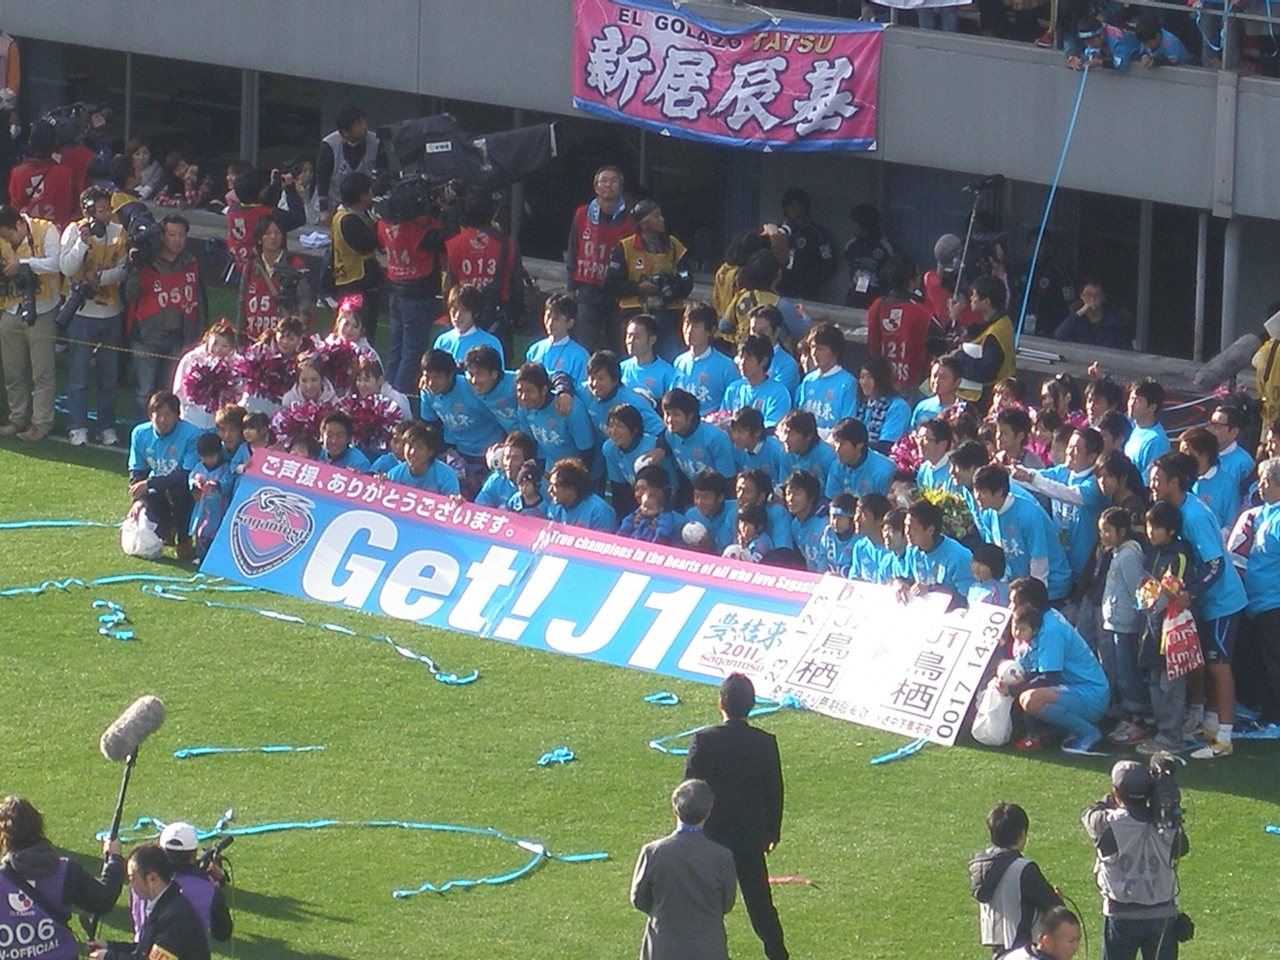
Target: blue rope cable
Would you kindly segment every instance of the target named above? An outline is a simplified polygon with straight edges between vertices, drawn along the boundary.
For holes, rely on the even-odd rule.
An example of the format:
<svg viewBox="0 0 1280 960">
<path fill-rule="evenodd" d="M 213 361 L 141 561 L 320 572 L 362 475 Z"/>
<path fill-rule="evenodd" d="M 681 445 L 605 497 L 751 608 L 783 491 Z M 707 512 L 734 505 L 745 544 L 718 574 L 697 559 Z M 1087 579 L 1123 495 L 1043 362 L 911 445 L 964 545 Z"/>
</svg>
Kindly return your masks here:
<svg viewBox="0 0 1280 960">
<path fill-rule="evenodd" d="M 488 837 L 516 846 L 533 856 L 518 869 L 496 876 L 452 879 L 441 884 L 426 882 L 416 888 L 392 890 L 392 898 L 405 899 L 427 891 L 442 894 L 453 888 L 462 888 L 509 883 L 528 874 L 546 860 L 554 860 L 565 863 L 577 863 L 609 859 L 607 852 L 555 854 L 538 842 L 512 837 L 494 828 L 481 828 L 450 824 L 423 823 L 398 820 L 353 820 L 323 819 L 310 821 L 280 822 L 241 827 L 227 827 L 230 815 L 224 815 L 212 830 L 196 832 L 200 842 L 222 836 L 248 836 L 295 830 L 315 830 L 339 827 L 386 828 L 452 833 Z M 140 817 L 130 829 L 120 831 L 119 839 L 124 844 L 155 838 L 165 822 L 153 817 Z M 95 837 L 100 841 L 106 837 L 106 831 L 100 831 Z"/>
<path fill-rule="evenodd" d="M 182 748 L 173 752 L 174 759 L 184 759 L 223 754 L 262 753 L 270 754 L 292 752 L 307 752 L 322 751 L 326 748 L 322 745 L 295 746 L 283 745 L 269 745 L 254 747 L 196 747 Z"/>
<path fill-rule="evenodd" d="M 880 765 L 913 755 L 921 750 L 928 741 L 924 738 L 918 738 L 889 753 L 870 759 L 870 765 Z"/>
<path fill-rule="evenodd" d="M 1031 289 L 1033 285 L 1040 250 L 1067 155 L 1078 117 L 1088 76 L 1091 68 L 1081 69 L 1080 83 L 1068 127 L 1049 192 L 1028 272 L 1014 339 L 1015 352 L 1023 330 Z"/>
</svg>

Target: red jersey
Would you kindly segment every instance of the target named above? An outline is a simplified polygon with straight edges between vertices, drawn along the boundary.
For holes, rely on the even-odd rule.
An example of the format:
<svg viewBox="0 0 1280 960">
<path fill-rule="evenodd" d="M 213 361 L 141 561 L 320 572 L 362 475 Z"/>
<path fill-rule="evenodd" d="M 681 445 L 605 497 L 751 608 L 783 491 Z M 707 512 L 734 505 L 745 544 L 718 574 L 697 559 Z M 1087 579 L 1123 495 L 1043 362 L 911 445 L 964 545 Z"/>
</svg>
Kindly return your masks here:
<svg viewBox="0 0 1280 960">
<path fill-rule="evenodd" d="M 448 273 L 455 284 L 471 284 L 483 289 L 495 281 L 500 284 L 499 299 L 506 300 L 510 294 L 511 275 L 515 257 L 514 242 L 498 239 L 490 233 L 469 227 L 446 242 L 446 257 Z"/>
<path fill-rule="evenodd" d="M 11 171 L 8 187 L 11 204 L 25 215 L 57 223 L 60 229 L 79 217 L 78 196 L 73 190 L 72 173 L 69 168 L 48 158 L 38 159 L 34 158 L 23 162 Z"/>
<path fill-rule="evenodd" d="M 424 278 L 441 270 L 435 250 L 422 250 L 421 245 L 424 237 L 433 230 L 440 229 L 441 225 L 432 218 L 423 216 L 400 224 L 393 224 L 381 219 L 376 223 L 376 231 L 379 242 L 387 253 L 386 279 L 394 283 L 405 283 Z"/>
<path fill-rule="evenodd" d="M 76 143 L 59 148 L 55 156 L 57 160 L 71 171 L 73 193 L 77 197 L 92 183 L 88 172 L 95 155 L 90 148 L 81 143 Z"/>
<path fill-rule="evenodd" d="M 245 290 L 245 297 L 242 307 L 244 318 L 244 332 L 248 338 L 255 340 L 263 333 L 273 328 L 281 314 L 276 302 L 276 294 L 279 285 L 273 280 L 269 282 L 264 275 L 264 270 L 259 259 L 255 259 L 249 267 L 249 277 Z M 301 269 L 306 266 L 301 257 L 296 255 L 290 255 L 285 258 L 287 266 L 294 269 Z"/>
<path fill-rule="evenodd" d="M 868 309 L 867 316 L 868 333 L 867 348 L 869 357 L 882 356 L 889 362 L 897 389 L 911 392 L 920 385 L 927 372 L 927 336 L 933 317 L 929 308 L 922 304 L 907 300 L 887 301 L 883 296 L 875 300 Z"/>
<path fill-rule="evenodd" d="M 265 216 L 272 212 L 272 208 L 262 205 L 255 205 L 228 211 L 226 215 L 228 227 L 227 238 L 227 249 L 238 269 L 243 270 L 256 254 L 253 238 L 258 222 Z"/>
<path fill-rule="evenodd" d="M 144 320 L 154 316 L 166 308 L 176 308 L 187 321 L 197 320 L 200 293 L 199 272 L 198 262 L 193 259 L 187 267 L 179 272 L 162 274 L 150 267 L 143 267 L 139 272 L 140 297 L 130 314 L 131 319 Z"/>
<path fill-rule="evenodd" d="M 601 286 L 613 249 L 622 239 L 634 232 L 635 228 L 630 216 L 624 217 L 618 225 L 609 225 L 592 222 L 588 214 L 589 205 L 583 205 L 575 212 L 571 256 L 572 279 L 577 285 Z"/>
</svg>

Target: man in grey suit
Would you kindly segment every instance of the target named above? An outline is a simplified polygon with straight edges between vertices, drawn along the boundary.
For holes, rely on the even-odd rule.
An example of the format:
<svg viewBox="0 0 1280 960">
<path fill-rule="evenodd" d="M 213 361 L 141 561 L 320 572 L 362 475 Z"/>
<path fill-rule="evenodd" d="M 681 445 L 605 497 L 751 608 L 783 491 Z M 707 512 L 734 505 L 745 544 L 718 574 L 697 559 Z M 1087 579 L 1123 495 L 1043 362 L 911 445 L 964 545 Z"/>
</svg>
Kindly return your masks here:
<svg viewBox="0 0 1280 960">
<path fill-rule="evenodd" d="M 674 833 L 643 846 L 637 861 L 631 889 L 631 904 L 648 915 L 640 954 L 641 960 L 729 960 L 723 918 L 734 905 L 737 877 L 732 852 L 707 838 L 701 829 L 710 814 L 714 798 L 710 787 L 702 780 L 691 779 L 683 781 L 672 794 L 672 806 L 678 822 Z"/>
</svg>

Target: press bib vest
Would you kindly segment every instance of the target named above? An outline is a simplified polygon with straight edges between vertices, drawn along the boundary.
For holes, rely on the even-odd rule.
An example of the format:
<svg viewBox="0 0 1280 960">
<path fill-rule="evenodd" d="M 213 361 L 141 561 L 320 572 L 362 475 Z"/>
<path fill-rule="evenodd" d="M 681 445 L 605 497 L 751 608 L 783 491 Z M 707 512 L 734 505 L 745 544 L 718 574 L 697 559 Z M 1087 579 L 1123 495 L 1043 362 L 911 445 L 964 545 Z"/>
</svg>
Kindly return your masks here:
<svg viewBox="0 0 1280 960">
<path fill-rule="evenodd" d="M 653 252 L 646 249 L 639 234 L 632 234 L 621 241 L 630 281 L 637 283 L 664 273 L 673 273 L 687 251 L 684 245 L 674 237 L 669 237 L 666 251 Z M 619 305 L 622 309 L 640 309 L 646 306 L 638 295 L 620 298 Z M 666 309 L 680 309 L 684 301 L 674 301 L 663 305 Z"/>
<path fill-rule="evenodd" d="M 593 223 L 588 215 L 588 205 L 583 205 L 576 211 L 574 223 L 575 246 L 573 268 L 573 278 L 576 284 L 601 286 L 613 250 L 619 241 L 634 231 L 634 224 L 629 216 L 616 226 Z"/>
<path fill-rule="evenodd" d="M 281 315 L 275 294 L 278 290 L 278 282 L 267 279 L 266 268 L 260 257 L 255 257 L 248 268 L 252 271 L 247 285 L 244 305 L 245 329 L 246 335 L 253 339 L 272 328 Z M 298 270 L 305 265 L 300 257 L 285 255 L 277 262 Z"/>
<path fill-rule="evenodd" d="M 1099 856 L 1095 865 L 1095 876 L 1102 894 L 1116 903 L 1152 906 L 1172 902 L 1176 893 L 1176 879 L 1172 864 L 1172 852 L 1175 834 L 1171 832 L 1161 834 L 1153 824 L 1141 822 L 1127 815 L 1114 816 L 1109 825 L 1117 843 L 1117 852 L 1106 858 Z"/>
<path fill-rule="evenodd" d="M 68 927 L 53 917 L 21 888 L 0 870 L 0 960 L 75 960 L 78 950 L 77 942 Z M 51 904 L 61 904 L 68 861 L 61 857 L 53 873 L 30 884 Z"/>
<path fill-rule="evenodd" d="M 494 282 L 500 283 L 498 296 L 501 301 L 509 297 L 513 245 L 497 238 L 487 232 L 470 227 L 446 242 L 446 253 L 450 275 L 460 284 L 470 284 L 482 289 Z"/>
<path fill-rule="evenodd" d="M 0 254 L 6 260 L 20 258 L 43 257 L 45 240 L 49 230 L 53 230 L 58 235 L 56 224 L 44 219 L 29 217 L 24 217 L 28 226 L 28 237 L 15 248 L 0 239 Z M 60 293 L 60 273 L 36 275 L 39 282 L 36 298 L 37 304 L 48 304 L 59 299 Z M 0 302 L 0 310 L 7 310 L 21 302 L 21 296 L 13 295 Z"/>
<path fill-rule="evenodd" d="M 264 205 L 254 205 L 227 212 L 228 229 L 226 242 L 228 251 L 238 269 L 243 270 L 255 255 L 253 239 L 258 222 L 265 216 L 271 213 L 272 209 Z"/>
<path fill-rule="evenodd" d="M 379 146 L 379 140 L 376 134 L 370 131 L 365 134 L 366 149 L 361 163 L 355 167 L 351 166 L 346 159 L 341 134 L 335 130 L 323 138 L 323 141 L 333 153 L 335 160 L 334 169 L 329 188 L 329 196 L 336 200 L 341 197 L 342 186 L 349 175 L 359 172 L 373 177 Z"/>
<path fill-rule="evenodd" d="M 399 224 L 392 224 L 384 220 L 379 220 L 376 226 L 377 236 L 387 255 L 386 278 L 393 283 L 404 283 L 424 278 L 439 270 L 435 251 L 421 249 L 420 245 L 425 235 L 440 226 L 433 221 L 418 218 Z"/>
<path fill-rule="evenodd" d="M 89 241 L 89 249 L 85 256 L 80 270 L 68 280 L 84 280 L 85 271 L 91 269 L 100 273 L 115 266 L 124 254 L 125 246 L 125 233 L 117 224 L 109 224 L 107 239 L 102 239 L 92 236 Z M 95 287 L 92 301 L 105 307 L 118 309 L 121 304 L 119 284 L 113 284 L 103 287 Z M 64 291 L 69 288 L 69 284 L 64 284 Z"/>
<path fill-rule="evenodd" d="M 139 275 L 141 294 L 135 313 L 138 320 L 145 320 L 168 308 L 177 308 L 186 319 L 194 321 L 197 317 L 199 301 L 199 274 L 198 263 L 193 260 L 182 272 L 161 274 L 149 267 L 142 268 Z"/>
<path fill-rule="evenodd" d="M 1003 360 L 992 384 L 1016 375 L 1016 360 L 1013 324 L 1007 315 L 1002 315 L 982 332 L 974 342 L 983 347 L 989 338 L 994 338 L 1002 348 Z M 957 394 L 966 401 L 974 402 L 980 399 L 986 384 L 962 378 Z"/>
<path fill-rule="evenodd" d="M 363 279 L 366 273 L 366 262 L 373 257 L 361 255 L 348 244 L 343 237 L 341 227 L 342 221 L 349 216 L 354 216 L 368 222 L 368 218 L 361 214 L 341 207 L 333 217 L 331 230 L 332 234 L 332 259 L 333 281 L 336 286 L 343 286 L 355 283 Z"/>
</svg>

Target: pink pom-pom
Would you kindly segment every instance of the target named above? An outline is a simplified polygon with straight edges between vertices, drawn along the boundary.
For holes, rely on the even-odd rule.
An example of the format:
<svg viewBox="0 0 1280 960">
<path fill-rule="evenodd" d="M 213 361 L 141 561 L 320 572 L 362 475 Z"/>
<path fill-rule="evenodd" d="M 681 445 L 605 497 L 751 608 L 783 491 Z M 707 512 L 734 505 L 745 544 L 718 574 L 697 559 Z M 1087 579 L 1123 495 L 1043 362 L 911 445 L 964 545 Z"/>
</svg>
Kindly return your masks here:
<svg viewBox="0 0 1280 960">
<path fill-rule="evenodd" d="M 381 449 L 387 446 L 393 426 L 403 419 L 403 413 L 396 402 L 379 394 L 363 397 L 350 395 L 339 404 L 351 416 L 353 427 L 353 443 L 361 449 Z"/>
<path fill-rule="evenodd" d="M 269 343 L 257 343 L 248 347 L 233 361 L 233 370 L 243 383 L 246 392 L 253 397 L 278 403 L 291 386 L 296 382 L 296 357 L 286 357 Z"/>
<path fill-rule="evenodd" d="M 193 404 L 212 414 L 227 404 L 235 403 L 240 399 L 241 387 L 228 360 L 205 354 L 196 358 L 186 367 L 181 386 L 184 396 Z"/>
<path fill-rule="evenodd" d="M 299 436 L 308 435 L 319 440 L 321 422 L 334 407 L 309 400 L 293 404 L 277 412 L 272 418 L 271 424 L 273 432 L 286 450 Z"/>
<path fill-rule="evenodd" d="M 361 354 L 354 343 L 338 338 L 329 338 L 318 345 L 314 355 L 321 361 L 326 377 L 340 394 L 350 390 L 354 377 L 354 367 Z"/>
</svg>

